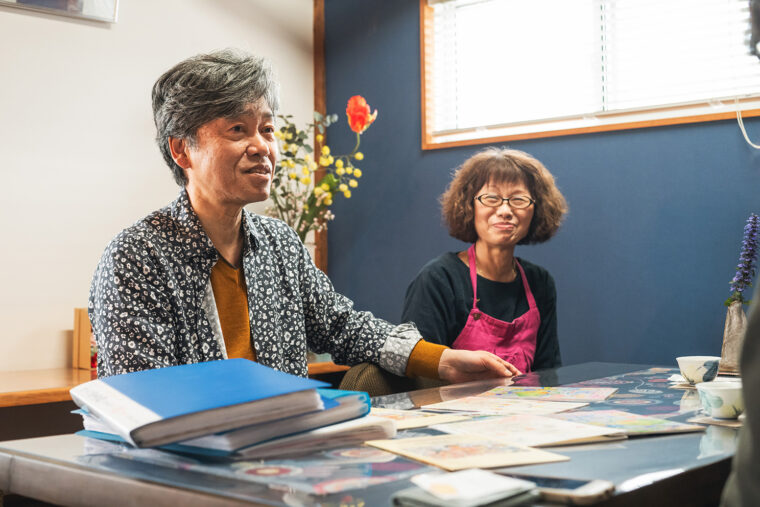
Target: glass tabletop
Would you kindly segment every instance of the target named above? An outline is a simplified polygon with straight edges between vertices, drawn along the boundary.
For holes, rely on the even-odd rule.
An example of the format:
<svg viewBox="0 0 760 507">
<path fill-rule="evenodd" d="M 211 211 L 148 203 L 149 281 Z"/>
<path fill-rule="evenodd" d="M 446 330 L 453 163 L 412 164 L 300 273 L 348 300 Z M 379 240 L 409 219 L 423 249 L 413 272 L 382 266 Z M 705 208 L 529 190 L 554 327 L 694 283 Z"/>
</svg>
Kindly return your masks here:
<svg viewBox="0 0 760 507">
<path fill-rule="evenodd" d="M 247 461 L 210 461 L 149 449 L 141 449 L 73 435 L 0 442 L 0 470 L 3 456 L 22 456 L 43 463 L 86 471 L 97 471 L 194 491 L 201 491 L 221 497 L 274 505 L 311 505 L 342 504 L 389 505 L 393 493 L 410 486 L 409 477 L 436 468 L 370 447 L 339 448 L 294 458 Z M 658 481 L 730 458 L 735 451 L 738 430 L 710 425 L 704 432 L 644 437 L 600 444 L 553 447 L 547 450 L 570 457 L 570 461 L 508 468 L 510 473 L 585 479 L 605 479 L 615 483 L 617 495 L 636 490 Z M 525 375 L 512 381 L 483 381 L 373 398 L 373 406 L 410 409 L 431 403 L 473 395 L 507 384 L 525 386 L 614 386 L 619 390 L 603 403 L 595 403 L 581 410 L 619 409 L 686 422 L 699 409 L 693 390 L 671 389 L 665 380 L 678 369 L 624 364 L 587 363 Z M 434 435 L 435 429 L 411 430 Z"/>
</svg>

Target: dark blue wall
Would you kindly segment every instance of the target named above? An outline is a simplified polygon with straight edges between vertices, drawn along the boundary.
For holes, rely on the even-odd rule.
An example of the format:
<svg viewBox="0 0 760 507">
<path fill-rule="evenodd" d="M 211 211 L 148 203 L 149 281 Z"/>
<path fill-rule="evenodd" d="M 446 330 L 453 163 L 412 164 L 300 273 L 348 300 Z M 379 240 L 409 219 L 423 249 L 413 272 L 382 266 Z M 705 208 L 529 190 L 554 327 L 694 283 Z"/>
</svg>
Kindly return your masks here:
<svg viewBox="0 0 760 507">
<path fill-rule="evenodd" d="M 559 333 L 565 365 L 592 360 L 672 364 L 677 355 L 720 354 L 728 285 L 737 263 L 744 223 L 750 212 L 760 212 L 760 154 L 745 143 L 735 120 L 513 142 L 506 145 L 532 153 L 550 169 L 570 205 L 570 214 L 557 236 L 544 245 L 517 248 L 517 254 L 544 266 L 555 276 L 558 292 Z M 452 170 L 481 147 L 421 151 L 420 128 L 419 12 L 417 0 L 326 0 L 327 111 L 343 114 L 347 98 L 361 93 L 380 114 L 362 141 L 364 175 L 351 200 L 336 198 L 335 219 L 329 230 L 329 274 L 337 289 L 355 300 L 356 306 L 397 323 L 407 285 L 426 262 L 444 251 L 465 249 L 466 245 L 449 237 L 441 222 L 437 199 L 447 185 Z M 329 130 L 329 142 L 337 154 L 352 148 L 352 134 L 342 122 Z M 745 121 L 751 138 L 760 140 L 760 122 Z"/>
</svg>

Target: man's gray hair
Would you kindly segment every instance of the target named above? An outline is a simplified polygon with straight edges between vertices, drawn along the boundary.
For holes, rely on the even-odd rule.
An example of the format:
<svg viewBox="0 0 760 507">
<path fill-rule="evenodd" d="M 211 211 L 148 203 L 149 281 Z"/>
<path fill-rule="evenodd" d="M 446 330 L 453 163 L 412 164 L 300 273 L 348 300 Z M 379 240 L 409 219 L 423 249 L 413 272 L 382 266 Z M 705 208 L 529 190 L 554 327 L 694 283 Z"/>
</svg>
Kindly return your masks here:
<svg viewBox="0 0 760 507">
<path fill-rule="evenodd" d="M 195 144 L 198 127 L 214 119 L 231 117 L 242 113 L 248 104 L 263 98 L 275 115 L 279 107 L 278 86 L 270 66 L 266 60 L 240 50 L 226 49 L 192 57 L 179 63 L 162 75 L 153 86 L 152 97 L 154 120 L 157 130 L 156 140 L 163 156 L 172 171 L 175 180 L 181 187 L 188 183 L 184 170 L 174 162 L 169 146 L 169 138 L 185 139 L 191 146 Z"/>
</svg>

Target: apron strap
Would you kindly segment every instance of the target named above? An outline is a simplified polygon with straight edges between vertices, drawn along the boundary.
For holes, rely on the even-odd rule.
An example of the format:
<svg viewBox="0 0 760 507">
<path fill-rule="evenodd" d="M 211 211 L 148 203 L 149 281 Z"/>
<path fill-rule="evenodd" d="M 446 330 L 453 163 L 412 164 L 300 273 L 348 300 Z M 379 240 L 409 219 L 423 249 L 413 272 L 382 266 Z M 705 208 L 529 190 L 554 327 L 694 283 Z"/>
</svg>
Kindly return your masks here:
<svg viewBox="0 0 760 507">
<path fill-rule="evenodd" d="M 475 243 L 468 250 L 468 258 L 471 283 L 473 290 L 473 309 L 477 311 L 477 271 L 476 266 Z M 520 272 L 526 298 L 530 309 L 536 308 L 535 299 L 527 281 L 524 270 L 515 257 L 515 263 Z"/>
<path fill-rule="evenodd" d="M 520 272 L 522 279 L 524 289 L 529 306 L 529 309 L 535 309 L 536 305 L 534 297 L 529 285 L 523 269 L 519 262 L 515 257 L 515 262 Z"/>
<path fill-rule="evenodd" d="M 477 274 L 476 265 L 475 244 L 472 244 L 468 251 L 468 255 L 469 267 L 472 289 L 473 287 L 473 309 L 477 310 L 476 302 L 477 300 Z"/>
</svg>

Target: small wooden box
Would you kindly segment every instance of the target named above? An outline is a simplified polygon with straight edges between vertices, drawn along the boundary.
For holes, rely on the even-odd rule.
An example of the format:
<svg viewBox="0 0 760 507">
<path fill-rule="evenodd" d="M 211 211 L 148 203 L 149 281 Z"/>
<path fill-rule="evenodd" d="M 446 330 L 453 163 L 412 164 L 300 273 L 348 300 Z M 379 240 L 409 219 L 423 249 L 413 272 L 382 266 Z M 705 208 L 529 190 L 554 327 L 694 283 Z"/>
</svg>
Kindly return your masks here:
<svg viewBox="0 0 760 507">
<path fill-rule="evenodd" d="M 93 364 L 93 355 L 96 357 L 97 352 L 92 350 L 95 348 L 91 346 L 92 334 L 92 329 L 86 308 L 74 308 L 74 315 L 73 339 L 72 356 L 72 366 L 75 368 L 91 370 L 95 368 Z"/>
</svg>

